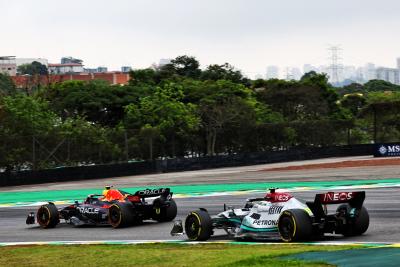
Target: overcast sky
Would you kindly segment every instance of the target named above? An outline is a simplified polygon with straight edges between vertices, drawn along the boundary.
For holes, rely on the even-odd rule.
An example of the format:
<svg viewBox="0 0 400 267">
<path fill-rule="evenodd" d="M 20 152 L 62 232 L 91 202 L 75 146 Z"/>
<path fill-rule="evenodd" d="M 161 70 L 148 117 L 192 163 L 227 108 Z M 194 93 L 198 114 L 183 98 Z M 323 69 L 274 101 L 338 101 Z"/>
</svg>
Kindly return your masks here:
<svg viewBox="0 0 400 267">
<path fill-rule="evenodd" d="M 228 62 L 252 76 L 256 73 L 265 73 L 266 65 L 291 66 L 302 67 L 304 63 L 319 65 L 328 63 L 328 46 L 340 44 L 343 49 L 343 65 L 362 65 L 369 61 L 384 66 L 395 66 L 395 59 L 400 56 L 400 0 L 394 0 L 272 0 L 112 0 L 70 0 L 66 1 L 48 0 L 0 0 L 0 55 L 14 55 L 18 57 L 38 57 L 47 58 L 52 63 L 58 62 L 62 56 L 71 56 L 83 59 L 87 67 L 107 66 L 111 69 L 118 69 L 123 65 L 130 65 L 137 69 L 147 67 L 161 58 L 171 58 L 185 54 L 195 56 L 205 68 L 208 64 Z"/>
</svg>

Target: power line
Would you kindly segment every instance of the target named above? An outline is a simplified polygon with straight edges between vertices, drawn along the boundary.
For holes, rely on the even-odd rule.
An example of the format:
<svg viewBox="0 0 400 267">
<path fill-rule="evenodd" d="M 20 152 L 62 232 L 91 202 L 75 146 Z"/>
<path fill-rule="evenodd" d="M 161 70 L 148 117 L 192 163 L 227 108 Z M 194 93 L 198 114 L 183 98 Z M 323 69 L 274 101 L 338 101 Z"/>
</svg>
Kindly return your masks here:
<svg viewBox="0 0 400 267">
<path fill-rule="evenodd" d="M 330 70 L 330 74 L 331 82 L 334 83 L 338 83 L 340 80 L 340 76 L 342 69 L 343 71 L 343 66 L 341 63 L 342 58 L 341 55 L 340 55 L 343 49 L 338 45 L 334 46 L 329 46 L 328 50 L 330 54 L 329 61 L 330 59 L 330 64 L 328 68 Z"/>
</svg>

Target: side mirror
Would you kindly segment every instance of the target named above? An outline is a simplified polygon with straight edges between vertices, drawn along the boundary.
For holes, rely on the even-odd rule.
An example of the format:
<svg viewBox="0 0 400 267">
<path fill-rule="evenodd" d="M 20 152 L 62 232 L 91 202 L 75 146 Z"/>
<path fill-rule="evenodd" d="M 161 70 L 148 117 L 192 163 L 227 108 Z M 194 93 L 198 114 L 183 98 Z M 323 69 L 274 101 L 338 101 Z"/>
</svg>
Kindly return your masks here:
<svg viewBox="0 0 400 267">
<path fill-rule="evenodd" d="M 184 234 L 183 225 L 181 220 L 177 220 L 173 222 L 175 223 L 174 224 L 172 229 L 170 233 L 172 237 L 173 236 L 179 236 Z"/>
</svg>

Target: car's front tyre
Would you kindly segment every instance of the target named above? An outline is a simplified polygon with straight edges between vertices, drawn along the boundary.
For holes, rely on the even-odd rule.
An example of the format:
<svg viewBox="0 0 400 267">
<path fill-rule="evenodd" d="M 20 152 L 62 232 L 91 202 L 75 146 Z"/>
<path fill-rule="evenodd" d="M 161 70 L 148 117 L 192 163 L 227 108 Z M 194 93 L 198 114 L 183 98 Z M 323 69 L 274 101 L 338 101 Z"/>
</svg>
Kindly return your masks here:
<svg viewBox="0 0 400 267">
<path fill-rule="evenodd" d="M 312 237 L 312 226 L 311 219 L 308 213 L 301 209 L 292 209 L 283 211 L 278 220 L 278 228 L 281 239 L 285 242 L 305 241 L 308 240 Z"/>
<path fill-rule="evenodd" d="M 59 222 L 59 212 L 57 208 L 54 204 L 51 203 L 40 206 L 37 212 L 37 221 L 39 225 L 43 228 L 54 228 Z"/>
<path fill-rule="evenodd" d="M 209 239 L 213 232 L 212 225 L 212 220 L 209 214 L 204 210 L 196 210 L 198 211 L 193 211 L 186 217 L 185 224 L 185 230 L 186 234 L 190 240 L 195 241 L 205 241 Z"/>
</svg>

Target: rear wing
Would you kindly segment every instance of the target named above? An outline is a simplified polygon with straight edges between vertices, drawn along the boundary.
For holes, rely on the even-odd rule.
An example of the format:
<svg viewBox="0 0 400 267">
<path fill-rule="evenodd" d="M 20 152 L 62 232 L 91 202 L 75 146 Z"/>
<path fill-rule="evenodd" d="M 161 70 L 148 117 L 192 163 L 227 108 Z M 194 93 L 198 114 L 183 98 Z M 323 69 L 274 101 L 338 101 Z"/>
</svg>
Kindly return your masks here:
<svg viewBox="0 0 400 267">
<path fill-rule="evenodd" d="M 141 198 L 147 198 L 161 196 L 165 197 L 172 196 L 172 192 L 170 192 L 170 188 L 160 188 L 156 189 L 146 189 L 137 191 L 137 192 L 133 195 L 138 196 Z"/>
<path fill-rule="evenodd" d="M 348 203 L 352 208 L 361 209 L 362 206 L 365 199 L 365 191 L 357 191 L 355 192 L 329 192 L 320 194 L 316 194 L 314 202 L 306 202 L 307 206 L 311 209 L 315 217 L 320 218 L 325 217 L 326 213 L 323 205 Z"/>
</svg>

